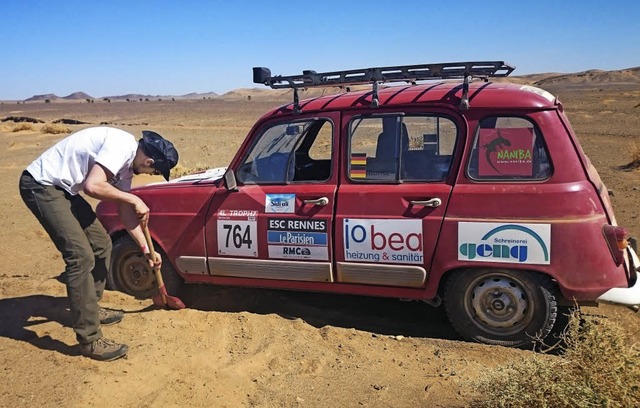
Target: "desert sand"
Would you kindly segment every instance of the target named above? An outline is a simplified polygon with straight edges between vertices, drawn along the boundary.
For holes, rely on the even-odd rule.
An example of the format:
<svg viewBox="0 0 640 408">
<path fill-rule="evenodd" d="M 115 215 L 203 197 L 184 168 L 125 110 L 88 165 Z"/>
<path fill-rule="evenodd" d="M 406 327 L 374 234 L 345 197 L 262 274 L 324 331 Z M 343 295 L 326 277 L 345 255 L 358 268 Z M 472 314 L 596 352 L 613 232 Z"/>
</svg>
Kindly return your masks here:
<svg viewBox="0 0 640 408">
<path fill-rule="evenodd" d="M 0 122 L 0 407 L 64 406 L 69 407 L 292 407 L 359 407 L 469 407 L 471 384 L 484 376 L 487 369 L 532 356 L 532 352 L 462 342 L 448 323 L 444 311 L 421 303 L 397 300 L 221 287 L 195 287 L 194 307 L 177 312 L 153 307 L 150 300 L 138 300 L 115 291 L 107 291 L 101 305 L 126 310 L 125 318 L 119 325 L 104 327 L 105 336 L 130 345 L 128 357 L 106 364 L 79 356 L 69 321 L 64 285 L 57 280 L 64 268 L 63 261 L 44 231 L 22 203 L 17 186 L 20 173 L 39 154 L 66 134 L 42 134 L 42 124 L 34 124 L 32 129 L 15 132 L 15 121 Z M 224 97 L 196 100 L 133 102 L 65 101 L 0 104 L 0 117 L 25 116 L 40 119 L 46 124 L 65 117 L 94 124 L 107 123 L 140 135 L 142 129 L 152 129 L 174 141 L 181 153 L 182 170 L 226 166 L 256 119 L 269 109 L 290 101 L 287 96 L 262 94 L 249 99 L 247 90 Z M 584 149 L 610 189 L 619 224 L 627 227 L 632 235 L 640 236 L 637 201 L 640 196 L 640 170 L 621 168 L 632 160 L 632 152 L 640 147 L 640 85 L 636 82 L 619 84 L 598 80 L 553 81 L 545 88 L 559 96 Z M 640 337 L 639 315 L 626 308 L 605 305 L 584 310 L 618 321 L 636 338 Z M 161 180 L 151 176 L 136 176 L 138 185 Z M 72 131 L 91 125 L 67 125 Z"/>
</svg>

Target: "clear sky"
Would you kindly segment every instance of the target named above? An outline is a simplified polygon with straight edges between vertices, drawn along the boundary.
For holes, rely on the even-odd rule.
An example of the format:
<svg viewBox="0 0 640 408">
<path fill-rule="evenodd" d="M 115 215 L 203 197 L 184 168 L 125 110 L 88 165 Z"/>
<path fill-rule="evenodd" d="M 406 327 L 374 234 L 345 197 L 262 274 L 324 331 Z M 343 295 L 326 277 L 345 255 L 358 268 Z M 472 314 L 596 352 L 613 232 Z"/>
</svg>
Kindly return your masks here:
<svg viewBox="0 0 640 408">
<path fill-rule="evenodd" d="M 338 1 L 225 1 L 68 0 L 3 0 L 0 4 L 0 100 L 25 99 L 34 95 L 52 93 L 63 97 L 80 90 L 96 98 L 133 93 L 156 95 L 178 95 L 209 92 L 223 93 L 238 88 L 254 87 L 251 67 L 268 66 L 273 74 L 292 75 L 309 68 L 319 72 L 380 66 L 475 60 L 503 60 L 516 66 L 515 75 L 546 72 L 576 72 L 592 69 L 612 70 L 640 66 L 640 0 L 581 0 L 433 1 L 425 0 L 403 1 L 348 0 Z"/>
</svg>

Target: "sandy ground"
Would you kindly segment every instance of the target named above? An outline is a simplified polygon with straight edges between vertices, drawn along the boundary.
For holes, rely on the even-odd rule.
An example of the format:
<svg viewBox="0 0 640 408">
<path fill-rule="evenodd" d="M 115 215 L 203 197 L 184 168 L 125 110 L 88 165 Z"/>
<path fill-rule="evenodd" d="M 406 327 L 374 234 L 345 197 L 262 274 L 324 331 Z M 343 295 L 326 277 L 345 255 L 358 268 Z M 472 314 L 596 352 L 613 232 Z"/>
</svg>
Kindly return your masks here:
<svg viewBox="0 0 640 408">
<path fill-rule="evenodd" d="M 57 279 L 65 265 L 41 227 L 22 203 L 17 188 L 19 174 L 30 161 L 64 135 L 41 134 L 39 123 L 30 130 L 14 132 L 14 122 L 0 123 L 0 407 L 62 406 L 73 407 L 169 407 L 196 406 L 219 407 L 363 406 L 382 407 L 469 407 L 471 383 L 482 378 L 488 369 L 531 356 L 531 352 L 461 342 L 447 321 L 444 311 L 417 302 L 239 288 L 199 287 L 193 291 L 197 298 L 192 309 L 173 311 L 155 309 L 149 300 L 140 301 L 117 292 L 107 291 L 102 306 L 125 309 L 127 315 L 121 324 L 102 328 L 106 336 L 130 345 L 128 357 L 107 364 L 79 357 L 69 319 L 64 286 Z M 186 168 L 226 166 L 256 118 L 279 102 L 270 99 L 239 99 L 136 103 L 79 102 L 0 104 L 0 117 L 27 116 L 50 122 L 64 117 L 98 124 L 104 121 L 138 134 L 141 129 L 153 129 L 173 140 L 182 152 L 180 165 Z M 611 189 L 619 223 L 640 237 L 640 224 L 635 203 L 640 193 L 639 171 L 622 171 L 617 167 L 629 163 L 640 127 L 639 89 L 574 89 L 557 89 L 584 148 Z M 635 336 L 639 336 L 638 315 L 621 307 L 606 306 L 587 309 L 620 322 Z M 153 177 L 139 176 L 137 183 L 156 181 Z M 71 125 L 73 131 L 87 125 Z"/>
</svg>

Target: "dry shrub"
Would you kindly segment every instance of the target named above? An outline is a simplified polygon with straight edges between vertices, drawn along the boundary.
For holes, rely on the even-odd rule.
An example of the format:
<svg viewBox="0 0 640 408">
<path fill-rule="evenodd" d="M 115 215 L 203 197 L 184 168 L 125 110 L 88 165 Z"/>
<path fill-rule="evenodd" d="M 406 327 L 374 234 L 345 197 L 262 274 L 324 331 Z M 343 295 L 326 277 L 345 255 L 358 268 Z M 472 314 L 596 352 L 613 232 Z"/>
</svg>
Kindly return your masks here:
<svg viewBox="0 0 640 408">
<path fill-rule="evenodd" d="M 628 167 L 632 168 L 636 168 L 640 167 L 640 148 L 634 143 L 632 143 L 630 147 L 631 161 L 627 166 Z"/>
<path fill-rule="evenodd" d="M 60 124 L 47 124 L 43 126 L 42 125 L 41 131 L 42 133 L 47 134 L 55 134 L 70 133 L 71 131 L 68 127 Z"/>
<path fill-rule="evenodd" d="M 34 129 L 33 125 L 30 123 L 20 123 L 13 127 L 12 132 L 29 131 L 33 131 Z"/>
<path fill-rule="evenodd" d="M 181 177 L 187 175 L 207 170 L 211 167 L 201 164 L 202 163 L 198 163 L 193 167 L 186 167 L 180 164 L 178 164 L 171 170 L 170 177 L 172 179 Z"/>
<path fill-rule="evenodd" d="M 630 344 L 623 328 L 613 321 L 600 317 L 585 315 L 576 310 L 570 318 L 569 325 L 563 336 L 564 343 L 562 356 L 553 356 L 545 354 L 536 354 L 508 366 L 490 370 L 483 379 L 473 385 L 475 399 L 472 406 L 483 407 L 551 407 L 555 408 L 568 407 L 640 407 L 640 348 L 635 344 Z"/>
</svg>

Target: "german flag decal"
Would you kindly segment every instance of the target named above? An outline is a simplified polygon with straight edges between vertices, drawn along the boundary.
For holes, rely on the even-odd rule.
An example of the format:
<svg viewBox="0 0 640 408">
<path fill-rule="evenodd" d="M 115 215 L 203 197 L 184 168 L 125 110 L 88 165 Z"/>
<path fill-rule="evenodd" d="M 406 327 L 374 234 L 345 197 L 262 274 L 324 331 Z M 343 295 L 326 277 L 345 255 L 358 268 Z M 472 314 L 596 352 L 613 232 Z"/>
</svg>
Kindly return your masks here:
<svg viewBox="0 0 640 408">
<path fill-rule="evenodd" d="M 366 178 L 366 161 L 367 157 L 366 153 L 352 153 L 350 161 L 350 177 L 353 179 L 362 179 Z"/>
</svg>

